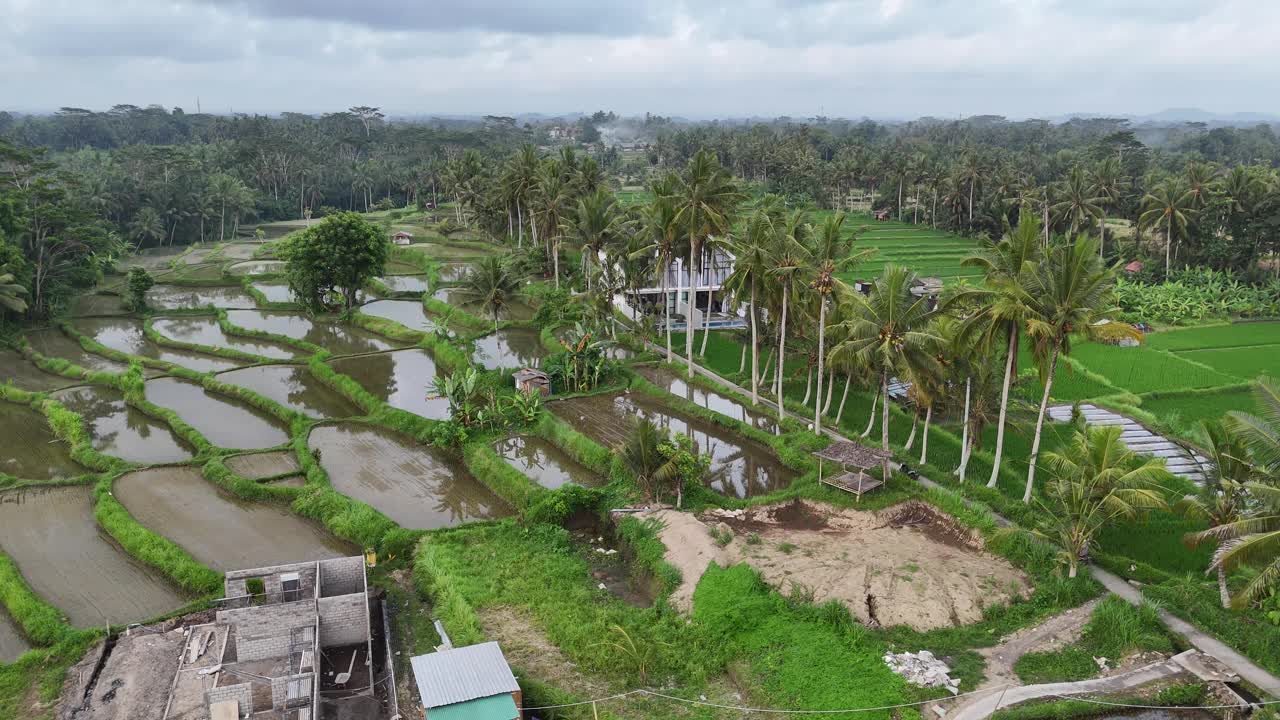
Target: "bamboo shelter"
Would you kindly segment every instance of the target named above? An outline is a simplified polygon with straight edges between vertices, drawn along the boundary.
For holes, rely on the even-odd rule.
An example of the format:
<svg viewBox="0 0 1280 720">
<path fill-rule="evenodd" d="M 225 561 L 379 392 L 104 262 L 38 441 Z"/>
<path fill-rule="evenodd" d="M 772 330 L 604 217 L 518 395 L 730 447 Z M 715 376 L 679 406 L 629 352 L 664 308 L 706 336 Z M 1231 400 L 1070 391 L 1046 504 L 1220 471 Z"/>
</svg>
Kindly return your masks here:
<svg viewBox="0 0 1280 720">
<path fill-rule="evenodd" d="M 884 484 L 883 480 L 870 475 L 865 471 L 881 464 L 891 457 L 891 453 L 849 441 L 836 441 L 814 454 L 819 459 L 818 478 L 819 482 L 853 494 L 859 502 L 862 495 L 875 489 Z M 830 477 L 824 477 L 824 461 L 835 462 L 840 468 L 840 473 Z"/>
</svg>

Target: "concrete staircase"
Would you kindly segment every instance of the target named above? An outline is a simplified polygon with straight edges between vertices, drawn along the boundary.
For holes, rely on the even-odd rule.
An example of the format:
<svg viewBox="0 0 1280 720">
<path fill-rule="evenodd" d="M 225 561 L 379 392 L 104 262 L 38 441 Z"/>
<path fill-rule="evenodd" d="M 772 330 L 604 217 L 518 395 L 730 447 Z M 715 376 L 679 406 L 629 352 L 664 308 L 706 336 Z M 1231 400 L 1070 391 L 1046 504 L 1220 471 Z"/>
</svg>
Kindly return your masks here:
<svg viewBox="0 0 1280 720">
<path fill-rule="evenodd" d="M 1080 404 L 1080 410 L 1086 423 L 1092 426 L 1118 426 L 1122 427 L 1121 440 L 1126 446 L 1137 453 L 1165 459 L 1169 472 L 1197 483 L 1204 483 L 1206 470 L 1211 468 L 1211 463 L 1207 458 L 1147 429 L 1135 420 L 1111 411 L 1089 404 Z M 1052 420 L 1060 422 L 1070 422 L 1072 418 L 1072 405 L 1061 404 L 1049 407 L 1049 415 Z"/>
</svg>

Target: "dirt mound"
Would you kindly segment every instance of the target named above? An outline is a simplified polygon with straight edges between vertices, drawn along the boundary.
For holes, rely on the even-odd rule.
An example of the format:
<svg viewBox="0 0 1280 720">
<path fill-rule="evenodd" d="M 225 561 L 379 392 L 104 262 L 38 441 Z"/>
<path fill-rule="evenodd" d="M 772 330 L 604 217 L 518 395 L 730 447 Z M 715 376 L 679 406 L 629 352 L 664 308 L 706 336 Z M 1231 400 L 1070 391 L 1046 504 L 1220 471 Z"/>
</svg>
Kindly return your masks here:
<svg viewBox="0 0 1280 720">
<path fill-rule="evenodd" d="M 661 536 L 667 548 L 666 559 L 682 571 L 683 583 L 673 595 L 673 605 L 688 611 L 695 586 L 711 560 L 725 566 L 746 561 L 783 592 L 810 594 L 819 603 L 834 599 L 842 602 L 867 625 L 905 625 L 924 630 L 979 621 L 984 608 L 1025 594 L 1030 589 L 1024 576 L 1005 560 L 983 552 L 981 538 L 931 506 L 913 501 L 874 513 L 848 509 L 840 510 L 803 500 L 788 503 L 741 510 L 713 510 L 700 517 L 668 510 L 648 514 L 665 523 Z"/>
</svg>

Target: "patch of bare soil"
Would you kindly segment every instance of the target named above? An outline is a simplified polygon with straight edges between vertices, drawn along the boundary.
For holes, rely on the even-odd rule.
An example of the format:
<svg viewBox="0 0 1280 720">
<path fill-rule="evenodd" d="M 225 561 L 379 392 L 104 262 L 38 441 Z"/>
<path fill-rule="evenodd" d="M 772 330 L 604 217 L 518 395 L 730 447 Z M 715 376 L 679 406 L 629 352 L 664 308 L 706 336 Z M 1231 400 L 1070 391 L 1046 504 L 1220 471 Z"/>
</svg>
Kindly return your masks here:
<svg viewBox="0 0 1280 720">
<path fill-rule="evenodd" d="M 711 560 L 725 566 L 747 561 L 770 583 L 784 592 L 812 593 L 814 601 L 841 600 L 865 625 L 905 625 L 922 630 L 977 622 L 986 606 L 1005 602 L 1030 590 L 1025 576 L 1005 560 L 983 551 L 981 538 L 925 503 L 909 502 L 876 512 L 832 508 L 803 500 L 794 502 L 735 511 L 715 510 L 698 517 L 667 510 L 651 513 L 665 524 L 661 537 L 667 547 L 666 559 L 682 571 L 683 582 L 672 598 L 678 608 L 689 609 L 694 588 Z M 722 547 L 712 538 L 710 525 L 723 537 L 730 532 L 733 539 Z"/>
<path fill-rule="evenodd" d="M 185 645 L 184 633 L 180 628 L 161 633 L 136 632 L 129 636 L 121 636 L 108 654 L 99 675 L 89 683 L 87 696 L 64 696 L 58 716 L 63 720 L 136 720 L 142 718 L 159 718 L 163 716 L 179 653 Z M 87 679 L 85 666 L 77 665 L 69 672 L 68 685 L 83 686 L 82 680 Z M 88 667 L 88 675 L 92 675 L 93 667 Z M 95 658 L 96 654 L 91 652 L 88 659 Z"/>
<path fill-rule="evenodd" d="M 977 650 L 986 661 L 985 671 L 986 679 L 978 689 L 1006 686 L 1016 686 L 1022 684 L 1013 669 L 1014 664 L 1027 652 L 1046 652 L 1059 649 L 1077 640 L 1092 614 L 1099 600 L 1095 599 L 1085 604 L 1053 616 L 1037 626 L 1022 629 L 1006 637 L 997 645 Z"/>
<path fill-rule="evenodd" d="M 528 615 L 515 608 L 507 607 L 498 607 L 477 610 L 486 639 L 499 642 L 504 655 L 511 665 L 553 686 L 569 690 L 582 697 L 601 697 L 609 694 L 607 685 L 581 672 L 545 634 Z"/>
</svg>

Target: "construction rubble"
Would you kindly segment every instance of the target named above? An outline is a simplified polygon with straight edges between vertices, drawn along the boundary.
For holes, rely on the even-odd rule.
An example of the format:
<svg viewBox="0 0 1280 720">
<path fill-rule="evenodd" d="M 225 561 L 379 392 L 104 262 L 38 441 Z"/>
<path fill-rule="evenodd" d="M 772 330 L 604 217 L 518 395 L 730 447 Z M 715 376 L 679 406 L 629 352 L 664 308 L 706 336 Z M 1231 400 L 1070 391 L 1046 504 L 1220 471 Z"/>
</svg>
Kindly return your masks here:
<svg viewBox="0 0 1280 720">
<path fill-rule="evenodd" d="M 949 676 L 950 669 L 945 663 L 935 657 L 930 651 L 923 650 L 917 653 L 885 654 L 883 659 L 892 671 L 905 678 L 908 682 L 921 687 L 941 687 L 947 689 L 953 695 L 958 694 L 960 681 Z"/>
</svg>

